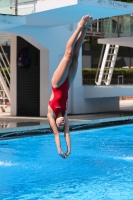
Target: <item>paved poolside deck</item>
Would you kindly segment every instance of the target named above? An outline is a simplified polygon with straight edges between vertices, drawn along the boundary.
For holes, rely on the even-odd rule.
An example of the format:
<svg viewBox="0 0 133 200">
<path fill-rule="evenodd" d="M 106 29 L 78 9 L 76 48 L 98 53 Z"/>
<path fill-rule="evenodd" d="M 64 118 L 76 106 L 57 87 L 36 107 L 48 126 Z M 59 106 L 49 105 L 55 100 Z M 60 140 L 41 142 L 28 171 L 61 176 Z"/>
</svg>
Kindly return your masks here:
<svg viewBox="0 0 133 200">
<path fill-rule="evenodd" d="M 104 120 L 108 121 L 110 119 L 116 118 L 128 117 L 132 118 L 133 114 L 133 100 L 121 100 L 120 103 L 120 110 L 116 112 L 98 113 L 93 114 L 75 115 L 68 115 L 68 117 L 70 124 L 84 124 L 89 122 L 93 122 L 97 120 Z M 27 126 L 48 125 L 48 122 L 46 117 L 19 117 L 11 116 L 10 113 L 1 113 L 0 116 L 0 125 L 1 123 L 0 131 L 4 128 L 8 128 L 23 127 Z"/>
</svg>

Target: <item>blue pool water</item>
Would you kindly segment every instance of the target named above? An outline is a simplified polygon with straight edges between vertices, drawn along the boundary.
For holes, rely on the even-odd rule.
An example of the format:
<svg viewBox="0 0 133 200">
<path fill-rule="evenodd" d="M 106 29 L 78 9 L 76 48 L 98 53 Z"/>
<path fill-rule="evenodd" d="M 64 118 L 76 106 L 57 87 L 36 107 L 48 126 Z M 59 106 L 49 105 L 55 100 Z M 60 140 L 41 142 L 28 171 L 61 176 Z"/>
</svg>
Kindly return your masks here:
<svg viewBox="0 0 133 200">
<path fill-rule="evenodd" d="M 125 125 L 123 126 L 117 126 L 109 128 L 106 128 L 87 130 L 71 133 L 72 147 L 72 154 L 67 159 L 63 159 L 58 156 L 55 145 L 53 135 L 36 136 L 10 140 L 0 141 L 0 200 L 53 200 L 57 199 L 62 200 L 133 200 L 133 125 Z M 61 134 L 62 146 L 65 151 L 65 144 L 63 136 Z"/>
</svg>

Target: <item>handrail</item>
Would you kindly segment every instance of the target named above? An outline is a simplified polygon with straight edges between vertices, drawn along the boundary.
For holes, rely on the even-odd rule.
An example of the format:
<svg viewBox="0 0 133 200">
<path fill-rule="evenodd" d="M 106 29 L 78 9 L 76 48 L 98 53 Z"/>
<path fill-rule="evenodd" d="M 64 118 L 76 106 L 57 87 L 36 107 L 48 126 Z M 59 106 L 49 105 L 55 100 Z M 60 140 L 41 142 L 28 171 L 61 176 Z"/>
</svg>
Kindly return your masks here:
<svg viewBox="0 0 133 200">
<path fill-rule="evenodd" d="M 0 62 L 0 64 L 1 70 L 4 75 L 4 80 L 5 78 L 8 84 L 7 85 L 9 88 L 10 86 L 10 84 L 6 74 L 5 71 L 2 66 Z M 1 53 L 0 56 L 1 58 Z"/>
<path fill-rule="evenodd" d="M 8 64 L 9 67 L 10 65 L 9 61 L 6 55 L 2 46 L 1 44 L 0 47 L 4 56 L 5 56 L 6 60 Z"/>
<path fill-rule="evenodd" d="M 6 84 L 9 89 L 10 87 L 10 81 L 9 83 L 10 75 L 10 71 L 9 70 L 10 64 L 6 55 L 2 46 L 1 44 L 0 47 L 2 51 L 2 53 L 0 53 L 0 57 L 2 62 L 0 62 L 1 72 L 3 73 Z M 5 67 L 7 73 L 8 74 L 6 74 L 4 69 Z M 5 56 L 5 61 L 4 59 Z M 2 55 L 3 53 L 3 57 Z M 3 69 L 3 65 L 4 67 Z"/>
<path fill-rule="evenodd" d="M 5 52 L 4 51 L 3 47 L 2 46 L 1 44 L 0 46 L 0 51 L 1 49 L 0 56 L 0 69 L 1 67 L 0 76 L 0 86 L 1 84 L 0 88 L 2 88 L 4 93 L 6 94 L 8 100 L 10 101 L 10 90 L 9 92 L 10 88 L 10 64 Z M 5 70 L 6 68 L 6 72 Z"/>
<path fill-rule="evenodd" d="M 8 74 L 10 77 L 10 73 L 8 68 L 10 65 L 11 64 L 6 63 L 8 64 L 8 67 L 7 66 L 5 62 L 1 53 L 0 54 L 0 58 L 1 58 L 5 68 L 6 68 Z"/>
<path fill-rule="evenodd" d="M 98 65 L 98 66 L 95 78 L 95 83 L 97 84 L 98 83 L 97 78 L 98 80 L 99 71 L 101 64 L 102 60 L 105 47 L 105 44 L 103 44 L 101 53 L 100 58 Z"/>
</svg>

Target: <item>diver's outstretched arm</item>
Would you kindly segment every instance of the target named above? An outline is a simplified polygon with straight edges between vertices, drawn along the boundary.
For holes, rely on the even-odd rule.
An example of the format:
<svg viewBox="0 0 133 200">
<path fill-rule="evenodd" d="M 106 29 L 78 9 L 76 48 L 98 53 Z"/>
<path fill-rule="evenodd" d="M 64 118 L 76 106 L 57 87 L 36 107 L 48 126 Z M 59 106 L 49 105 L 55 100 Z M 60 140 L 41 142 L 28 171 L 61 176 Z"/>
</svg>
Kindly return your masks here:
<svg viewBox="0 0 133 200">
<path fill-rule="evenodd" d="M 67 152 L 65 153 L 66 157 L 71 153 L 71 143 L 69 129 L 69 124 L 67 116 L 65 118 L 65 124 L 64 135 L 66 142 L 67 148 Z"/>
<path fill-rule="evenodd" d="M 48 112 L 47 117 L 51 128 L 54 134 L 55 140 L 56 145 L 58 153 L 61 157 L 65 158 L 66 156 L 64 152 L 62 151 L 61 146 L 60 139 L 60 135 L 57 128 L 54 117 L 52 115 L 51 111 L 49 111 L 50 108 L 48 107 Z"/>
</svg>

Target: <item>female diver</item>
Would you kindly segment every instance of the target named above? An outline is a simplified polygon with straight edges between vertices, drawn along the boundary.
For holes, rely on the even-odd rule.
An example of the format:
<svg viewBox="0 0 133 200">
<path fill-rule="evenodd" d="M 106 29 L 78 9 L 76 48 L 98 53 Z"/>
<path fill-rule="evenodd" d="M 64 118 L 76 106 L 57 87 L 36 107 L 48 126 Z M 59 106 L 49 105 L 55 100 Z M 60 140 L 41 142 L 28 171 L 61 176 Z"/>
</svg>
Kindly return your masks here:
<svg viewBox="0 0 133 200">
<path fill-rule="evenodd" d="M 92 19 L 91 15 L 87 15 L 82 17 L 82 18 L 79 22 L 76 29 L 68 41 L 66 45 L 66 48 L 65 53 L 59 65 L 55 71 L 53 75 L 51 83 L 52 83 L 52 93 L 49 101 L 47 117 L 50 125 L 53 131 L 55 137 L 55 141 L 59 155 L 63 158 L 67 158 L 71 151 L 71 147 L 69 129 L 69 125 L 66 110 L 67 110 L 68 92 L 69 88 L 73 81 L 75 77 L 78 65 L 78 58 L 80 49 L 87 31 L 91 23 Z M 66 142 L 67 147 L 67 151 L 68 152 L 64 153 L 61 148 L 59 131 L 64 131 L 64 135 Z"/>
</svg>

